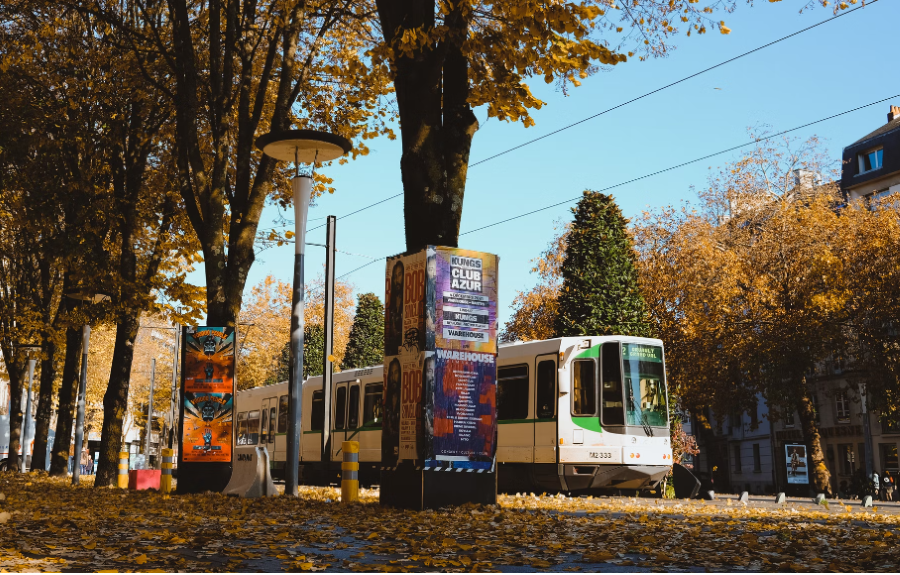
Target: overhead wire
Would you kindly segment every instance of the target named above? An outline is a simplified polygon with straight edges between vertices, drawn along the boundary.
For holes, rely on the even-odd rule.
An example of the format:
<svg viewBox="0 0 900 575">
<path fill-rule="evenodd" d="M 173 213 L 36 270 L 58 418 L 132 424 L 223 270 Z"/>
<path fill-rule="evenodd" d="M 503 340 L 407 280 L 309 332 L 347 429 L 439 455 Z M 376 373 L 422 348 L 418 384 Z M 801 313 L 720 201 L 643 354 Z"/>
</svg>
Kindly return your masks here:
<svg viewBox="0 0 900 575">
<path fill-rule="evenodd" d="M 728 59 L 658 88 L 555 130 L 473 163 L 469 163 L 469 168 L 477 166 L 565 131 L 596 118 L 660 92 L 728 64 L 760 51 L 857 11 L 867 6 L 871 6 L 880 0 L 871 0 L 857 7 L 839 12 L 831 17 Z M 338 219 L 346 218 L 403 195 L 403 193 L 399 193 L 339 217 Z M 311 231 L 324 227 L 325 223 L 309 230 Z"/>
</svg>

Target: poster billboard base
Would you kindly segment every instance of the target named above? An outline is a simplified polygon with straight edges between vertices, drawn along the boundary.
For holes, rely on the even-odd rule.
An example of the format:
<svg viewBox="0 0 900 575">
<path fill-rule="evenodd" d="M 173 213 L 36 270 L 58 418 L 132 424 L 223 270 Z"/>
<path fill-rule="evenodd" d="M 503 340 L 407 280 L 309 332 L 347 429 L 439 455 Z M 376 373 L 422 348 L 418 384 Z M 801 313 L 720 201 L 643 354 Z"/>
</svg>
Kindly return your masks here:
<svg viewBox="0 0 900 575">
<path fill-rule="evenodd" d="M 450 471 L 436 471 L 426 470 L 408 465 L 402 465 L 393 470 L 381 470 L 380 495 L 380 503 L 386 506 L 404 509 L 416 510 L 437 509 L 448 506 L 455 506 L 471 503 L 487 505 L 495 504 L 497 500 L 497 476 L 496 472 L 477 473 Z"/>
<path fill-rule="evenodd" d="M 233 466 L 229 463 L 194 463 L 182 462 L 179 466 L 175 494 L 195 494 L 207 492 L 223 492 L 231 478 Z"/>
</svg>

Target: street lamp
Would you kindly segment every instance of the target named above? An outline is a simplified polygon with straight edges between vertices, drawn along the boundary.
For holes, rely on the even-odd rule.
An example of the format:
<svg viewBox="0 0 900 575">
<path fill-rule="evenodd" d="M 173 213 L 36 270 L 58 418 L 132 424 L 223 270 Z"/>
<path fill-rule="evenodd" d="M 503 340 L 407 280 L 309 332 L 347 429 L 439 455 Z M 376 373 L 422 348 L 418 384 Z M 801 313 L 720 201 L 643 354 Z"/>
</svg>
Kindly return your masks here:
<svg viewBox="0 0 900 575">
<path fill-rule="evenodd" d="M 91 327 L 86 320 L 82 332 L 82 359 L 80 379 L 77 400 L 77 411 L 75 435 L 75 445 L 73 463 L 72 485 L 78 485 L 80 478 L 80 459 L 84 436 L 84 428 L 86 392 L 87 368 Z M 97 291 L 85 290 L 80 290 L 66 293 L 66 297 L 77 301 L 93 303 L 99 303 L 111 299 L 108 295 Z"/>
<path fill-rule="evenodd" d="M 29 428 L 33 426 L 32 415 L 32 409 L 33 395 L 32 391 L 34 370 L 36 362 L 35 354 L 39 354 L 42 350 L 41 346 L 29 345 L 20 345 L 16 348 L 21 352 L 25 353 L 28 358 L 28 381 L 26 407 L 25 417 L 22 436 L 22 459 L 20 467 L 20 472 L 25 474 L 28 455 L 28 450 L 30 442 L 28 438 Z"/>
<path fill-rule="evenodd" d="M 303 367 L 304 284 L 304 260 L 306 223 L 312 190 L 312 170 L 317 162 L 325 162 L 339 158 L 352 149 L 350 141 L 339 135 L 311 130 L 284 130 L 267 133 L 258 139 L 255 145 L 269 156 L 277 160 L 295 162 L 295 175 L 292 180 L 293 201 L 295 216 L 295 254 L 291 322 L 291 364 L 289 388 L 289 413 L 288 422 L 285 495 L 298 496 L 299 476 L 300 426 Z M 310 173 L 301 174 L 300 164 L 311 165 Z"/>
</svg>

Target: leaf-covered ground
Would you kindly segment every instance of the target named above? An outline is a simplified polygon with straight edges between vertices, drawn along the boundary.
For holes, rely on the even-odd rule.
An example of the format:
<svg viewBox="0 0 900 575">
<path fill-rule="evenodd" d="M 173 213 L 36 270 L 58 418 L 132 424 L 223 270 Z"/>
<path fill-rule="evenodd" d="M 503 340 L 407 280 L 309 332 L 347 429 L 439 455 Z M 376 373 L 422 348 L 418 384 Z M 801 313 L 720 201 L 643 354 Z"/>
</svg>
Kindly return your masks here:
<svg viewBox="0 0 900 575">
<path fill-rule="evenodd" d="M 0 569 L 8 571 L 445 571 L 674 571 L 683 570 L 840 571 L 897 571 L 900 560 L 900 516 L 896 507 L 868 509 L 829 501 L 828 508 L 798 503 L 779 506 L 770 503 L 727 501 L 706 502 L 621 498 L 565 498 L 557 496 L 501 496 L 498 507 L 468 506 L 440 511 L 410 512 L 378 506 L 377 491 L 363 490 L 361 504 L 343 505 L 336 501 L 340 491 L 328 488 L 303 488 L 300 498 L 241 499 L 215 494 L 181 496 L 68 486 L 68 481 L 6 472 L 0 476 Z"/>
</svg>

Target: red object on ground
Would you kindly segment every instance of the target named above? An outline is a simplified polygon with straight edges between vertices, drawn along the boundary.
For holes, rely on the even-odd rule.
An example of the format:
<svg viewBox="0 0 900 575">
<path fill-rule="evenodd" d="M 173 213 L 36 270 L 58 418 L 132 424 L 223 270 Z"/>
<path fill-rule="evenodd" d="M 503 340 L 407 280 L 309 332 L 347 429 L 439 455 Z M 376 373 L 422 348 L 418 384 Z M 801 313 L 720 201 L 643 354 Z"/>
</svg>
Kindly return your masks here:
<svg viewBox="0 0 900 575">
<path fill-rule="evenodd" d="M 152 489 L 159 490 L 160 486 L 161 470 L 130 470 L 129 475 L 128 490 L 141 490 Z"/>
</svg>

